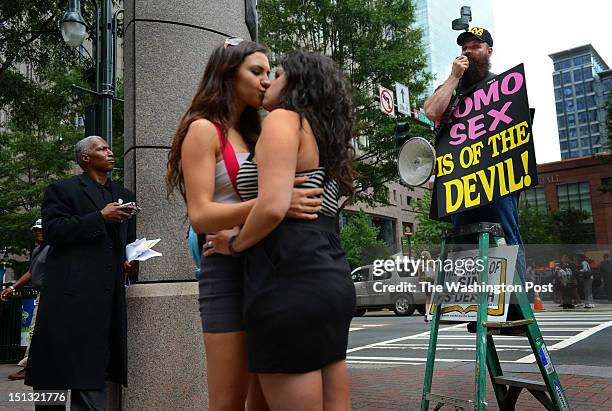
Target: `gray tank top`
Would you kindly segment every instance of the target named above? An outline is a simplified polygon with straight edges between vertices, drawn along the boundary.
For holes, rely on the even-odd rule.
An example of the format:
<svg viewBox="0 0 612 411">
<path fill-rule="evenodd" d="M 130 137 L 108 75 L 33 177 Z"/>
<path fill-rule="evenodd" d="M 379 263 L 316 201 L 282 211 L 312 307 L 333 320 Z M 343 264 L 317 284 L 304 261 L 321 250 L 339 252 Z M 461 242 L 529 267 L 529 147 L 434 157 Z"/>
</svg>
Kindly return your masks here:
<svg viewBox="0 0 612 411">
<path fill-rule="evenodd" d="M 215 176 L 215 190 L 213 198 L 213 201 L 217 203 L 238 203 L 242 200 L 235 191 L 230 180 L 224 160 L 222 160 L 216 163 Z M 236 158 L 240 167 L 246 161 L 249 156 L 249 153 L 236 153 Z"/>
</svg>

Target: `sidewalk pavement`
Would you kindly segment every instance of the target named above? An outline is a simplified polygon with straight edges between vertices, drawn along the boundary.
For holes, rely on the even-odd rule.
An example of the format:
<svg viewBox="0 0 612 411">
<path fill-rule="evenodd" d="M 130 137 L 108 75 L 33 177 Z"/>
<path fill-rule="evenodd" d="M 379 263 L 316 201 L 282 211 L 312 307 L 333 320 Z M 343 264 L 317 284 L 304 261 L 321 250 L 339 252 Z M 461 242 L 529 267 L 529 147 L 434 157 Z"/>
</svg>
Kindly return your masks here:
<svg viewBox="0 0 612 411">
<path fill-rule="evenodd" d="M 597 299 L 595 302 L 594 307 L 589 309 L 585 308 L 583 304 L 578 305 L 573 309 L 564 309 L 558 305 L 560 304 L 550 300 L 544 301 L 543 302 L 544 311 L 536 311 L 536 313 L 541 312 L 565 312 L 569 313 L 577 311 L 580 312 L 598 312 L 605 311 L 612 312 L 612 301 Z M 532 306 L 533 309 L 533 303 Z"/>
<path fill-rule="evenodd" d="M 362 365 L 350 364 L 349 369 L 350 374 L 352 409 L 357 410 L 418 410 L 421 398 L 425 365 Z M 601 367 L 555 364 L 558 373 L 573 411 L 604 410 L 612 411 L 612 367 Z M 474 362 L 462 362 L 460 363 L 436 363 L 434 373 L 432 392 L 464 399 L 472 399 L 474 391 Z M 30 392 L 31 388 L 24 385 L 22 381 L 9 381 L 6 376 L 20 369 L 17 365 L 7 364 L 0 364 L 0 410 L 29 411 L 35 409 L 31 403 L 8 403 L 9 393 Z M 535 364 L 509 364 L 505 363 L 501 365 L 506 374 L 541 381 L 541 377 Z M 544 301 L 545 312 L 598 311 L 612 311 L 612 303 L 599 300 L 594 309 L 577 308 L 573 310 L 564 310 L 552 301 Z M 541 410 L 544 408 L 527 392 L 522 392 L 517 403 L 517 410 Z M 498 410 L 491 385 L 487 380 L 488 410 Z M 436 405 L 430 403 L 430 410 Z M 194 410 L 202 408 L 194 405 Z"/>
<path fill-rule="evenodd" d="M 349 370 L 350 374 L 352 409 L 361 411 L 372 410 L 419 410 L 425 365 L 391 366 L 374 366 L 350 365 Z M 557 369 L 568 400 L 573 411 L 612 411 L 612 368 L 603 367 L 567 366 L 559 365 Z M 436 363 L 432 392 L 464 399 L 472 399 L 474 390 L 474 363 Z M 15 365 L 0 364 L 0 410 L 21 411 L 32 411 L 35 407 L 30 403 L 8 403 L 9 393 L 22 392 L 30 392 L 31 388 L 24 385 L 22 381 L 8 381 L 7 375 L 21 368 Z M 540 381 L 540 373 L 526 372 L 530 365 L 516 364 L 514 368 L 507 364 L 501 364 L 507 374 Z M 541 410 L 544 408 L 527 392 L 522 392 L 517 403 L 517 410 Z M 497 410 L 496 402 L 490 382 L 487 380 L 488 410 Z M 203 409 L 194 405 L 194 410 Z M 436 405 L 430 403 L 430 410 Z"/>
<path fill-rule="evenodd" d="M 372 366 L 350 365 L 349 370 L 351 381 L 351 401 L 353 410 L 419 410 L 423 385 L 424 365 L 389 366 Z M 572 410 L 577 411 L 598 410 L 612 410 L 612 368 L 597 367 L 557 366 L 559 375 Z M 474 390 L 474 363 L 436 363 L 432 392 L 464 399 L 472 399 Z M 34 405 L 27 403 L 8 403 L 9 393 L 22 392 L 30 392 L 31 388 L 23 384 L 23 381 L 8 381 L 7 376 L 21 368 L 11 364 L 0 364 L 0 410 L 23 411 L 33 411 Z M 523 391 L 517 403 L 516 410 L 540 410 L 544 408 L 528 393 Z M 497 408 L 491 384 L 487 380 L 487 399 L 490 411 Z M 509 372 L 509 374 L 535 380 L 540 380 L 540 373 Z M 436 405 L 430 403 L 430 410 Z M 504 369 L 510 368 L 505 364 Z"/>
<path fill-rule="evenodd" d="M 357 410 L 418 410 L 421 398 L 425 365 L 367 367 L 350 365 L 352 409 Z M 598 367 L 570 367 L 558 366 L 557 370 L 570 405 L 573 411 L 598 410 L 596 411 L 612 410 L 612 368 Z M 433 393 L 464 399 L 473 399 L 474 391 L 474 363 L 437 363 L 435 368 L 432 389 Z M 543 410 L 544 408 L 530 393 L 523 391 L 517 402 L 516 410 Z M 487 394 L 488 410 L 497 410 L 498 408 L 490 381 L 487 379 Z M 540 373 L 506 372 L 506 374 L 537 381 L 541 381 Z M 594 374 L 607 371 L 608 378 L 599 377 Z M 502 364 L 502 368 L 509 369 L 508 364 Z M 430 410 L 437 404 L 430 403 Z M 442 409 L 452 409 L 446 406 Z M 594 375 L 583 375 L 587 373 Z"/>
<path fill-rule="evenodd" d="M 10 394 L 13 393 L 19 393 L 30 392 L 32 391 L 31 387 L 24 385 L 23 380 L 13 381 L 8 380 L 7 376 L 17 371 L 21 370 L 21 368 L 15 364 L 0 364 L 0 410 L 19 411 L 30 411 L 34 410 L 34 405 L 31 403 L 27 403 L 9 402 Z"/>
</svg>

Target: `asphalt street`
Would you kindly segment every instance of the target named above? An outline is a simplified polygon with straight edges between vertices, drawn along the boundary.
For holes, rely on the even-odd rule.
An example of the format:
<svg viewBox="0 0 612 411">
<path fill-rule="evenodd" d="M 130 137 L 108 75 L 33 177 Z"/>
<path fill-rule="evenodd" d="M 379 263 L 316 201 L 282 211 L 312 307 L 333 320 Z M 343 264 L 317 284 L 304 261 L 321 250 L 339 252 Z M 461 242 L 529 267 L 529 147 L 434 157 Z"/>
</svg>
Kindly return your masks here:
<svg viewBox="0 0 612 411">
<path fill-rule="evenodd" d="M 426 363 L 430 324 L 424 322 L 423 317 L 416 313 L 410 317 L 397 317 L 390 311 L 368 312 L 365 316 L 354 318 L 351 326 L 347 359 L 349 364 L 396 365 L 414 365 Z M 612 316 L 612 310 L 594 311 L 546 311 L 536 313 L 536 319 L 555 365 L 580 365 L 604 367 L 612 367 Z M 437 349 L 436 362 L 473 362 L 475 353 L 475 334 L 468 333 L 465 324 L 450 325 L 445 324 L 440 326 Z M 536 364 L 528 342 L 524 336 L 493 336 L 501 364 Z"/>
</svg>

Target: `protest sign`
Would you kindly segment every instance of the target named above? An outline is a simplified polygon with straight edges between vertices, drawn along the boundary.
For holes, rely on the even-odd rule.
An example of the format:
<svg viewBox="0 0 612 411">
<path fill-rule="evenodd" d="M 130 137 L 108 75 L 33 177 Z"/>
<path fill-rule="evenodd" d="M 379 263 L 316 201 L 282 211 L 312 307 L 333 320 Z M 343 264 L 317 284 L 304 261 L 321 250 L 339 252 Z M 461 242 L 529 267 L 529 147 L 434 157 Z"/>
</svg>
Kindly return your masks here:
<svg viewBox="0 0 612 411">
<path fill-rule="evenodd" d="M 479 282 L 478 274 L 479 260 L 479 250 L 476 249 L 449 253 L 447 259 L 454 262 L 451 270 L 444 268 L 444 279 L 442 284 L 445 290 L 441 300 L 441 320 L 452 321 L 476 321 L 478 308 L 479 292 L 484 290 L 488 291 L 488 321 L 505 321 L 507 316 L 511 293 L 524 291 L 522 288 L 515 289 L 514 282 L 515 269 L 518 250 L 518 245 L 494 247 L 489 249 L 487 286 Z M 430 311 L 430 320 L 434 311 L 433 302 Z M 434 293 L 434 302 L 438 299 Z"/>
<path fill-rule="evenodd" d="M 447 124 L 441 126 L 441 131 L 437 138 L 436 157 L 435 205 L 438 218 L 483 206 L 504 197 L 537 185 L 538 181 L 531 122 L 523 63 L 476 86 L 473 92 L 461 97 L 461 101 L 449 118 Z"/>
</svg>

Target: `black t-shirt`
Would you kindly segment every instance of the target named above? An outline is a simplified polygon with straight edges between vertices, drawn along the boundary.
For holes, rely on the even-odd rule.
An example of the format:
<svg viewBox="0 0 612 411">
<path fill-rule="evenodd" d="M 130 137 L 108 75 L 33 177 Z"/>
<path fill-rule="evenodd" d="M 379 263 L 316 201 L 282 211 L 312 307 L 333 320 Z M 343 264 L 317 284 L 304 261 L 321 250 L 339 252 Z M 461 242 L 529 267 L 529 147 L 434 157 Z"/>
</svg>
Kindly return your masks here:
<svg viewBox="0 0 612 411">
<path fill-rule="evenodd" d="M 493 73 L 489 71 L 482 80 L 475 82 L 477 83 L 469 84 L 465 84 L 460 80 L 458 84 L 456 89 L 456 93 L 459 95 L 463 95 L 467 93 L 467 92 L 471 92 L 471 89 L 476 85 L 480 83 L 484 80 L 485 81 L 487 81 L 495 77 L 497 74 Z"/>
</svg>

